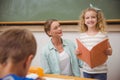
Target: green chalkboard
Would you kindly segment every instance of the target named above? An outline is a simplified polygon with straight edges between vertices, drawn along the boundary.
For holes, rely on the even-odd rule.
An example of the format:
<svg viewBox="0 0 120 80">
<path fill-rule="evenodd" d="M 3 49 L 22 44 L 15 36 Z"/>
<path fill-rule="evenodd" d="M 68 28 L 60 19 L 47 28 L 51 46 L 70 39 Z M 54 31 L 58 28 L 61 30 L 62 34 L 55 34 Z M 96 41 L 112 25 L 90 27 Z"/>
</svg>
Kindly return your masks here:
<svg viewBox="0 0 120 80">
<path fill-rule="evenodd" d="M 102 10 L 104 14 L 106 19 L 120 19 L 120 0 L 0 0 L 0 22 L 7 21 L 43 21 L 50 18 L 55 18 L 59 20 L 78 20 L 79 18 L 79 16 L 82 10 L 88 7 L 90 3 L 95 6 L 101 9 L 103 9 Z"/>
</svg>

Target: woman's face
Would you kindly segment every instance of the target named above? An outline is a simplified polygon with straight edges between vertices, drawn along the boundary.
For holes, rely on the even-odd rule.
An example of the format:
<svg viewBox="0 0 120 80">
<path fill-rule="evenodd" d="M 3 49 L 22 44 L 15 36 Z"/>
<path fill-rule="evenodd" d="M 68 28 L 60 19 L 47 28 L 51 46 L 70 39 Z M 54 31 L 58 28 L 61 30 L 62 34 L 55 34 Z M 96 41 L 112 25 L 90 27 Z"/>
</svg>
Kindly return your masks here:
<svg viewBox="0 0 120 80">
<path fill-rule="evenodd" d="M 85 18 L 85 24 L 87 25 L 88 29 L 91 28 L 95 27 L 93 28 L 95 28 L 97 23 L 97 13 L 94 11 L 87 11 L 84 16 Z"/>
<path fill-rule="evenodd" d="M 51 30 L 47 33 L 52 36 L 50 37 L 61 37 L 63 35 L 62 30 L 60 26 L 60 23 L 58 21 L 53 21 L 55 22 L 52 22 L 50 29 Z"/>
</svg>

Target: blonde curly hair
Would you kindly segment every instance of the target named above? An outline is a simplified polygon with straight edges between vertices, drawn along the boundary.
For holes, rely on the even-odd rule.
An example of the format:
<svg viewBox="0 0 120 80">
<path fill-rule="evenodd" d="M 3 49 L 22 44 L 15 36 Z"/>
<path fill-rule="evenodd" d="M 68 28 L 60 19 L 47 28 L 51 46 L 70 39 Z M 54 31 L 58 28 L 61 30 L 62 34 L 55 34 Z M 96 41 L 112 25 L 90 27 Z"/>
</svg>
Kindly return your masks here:
<svg viewBox="0 0 120 80">
<path fill-rule="evenodd" d="M 105 32 L 106 25 L 104 16 L 101 10 L 97 10 L 93 8 L 88 8 L 84 10 L 83 10 L 81 15 L 80 16 L 80 24 L 79 22 L 80 30 L 81 32 L 85 32 L 89 29 L 88 28 L 85 24 L 85 13 L 88 11 L 93 11 L 97 13 L 97 19 L 96 30 L 98 30 L 102 32 Z"/>
</svg>

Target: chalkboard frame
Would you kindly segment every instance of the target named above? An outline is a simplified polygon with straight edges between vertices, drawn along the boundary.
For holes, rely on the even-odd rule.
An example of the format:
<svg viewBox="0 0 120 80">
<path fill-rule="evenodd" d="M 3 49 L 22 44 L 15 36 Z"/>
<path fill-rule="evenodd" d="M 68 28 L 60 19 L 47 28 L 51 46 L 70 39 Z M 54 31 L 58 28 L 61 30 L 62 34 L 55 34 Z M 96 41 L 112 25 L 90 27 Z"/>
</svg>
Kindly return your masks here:
<svg viewBox="0 0 120 80">
<path fill-rule="evenodd" d="M 13 22 L 0 22 L 0 25 L 44 25 L 45 21 L 15 21 Z M 67 21 L 60 21 L 59 20 L 60 24 L 65 25 L 76 25 L 81 21 L 79 20 L 71 20 Z M 105 23 L 110 24 L 120 24 L 120 19 L 110 19 L 105 21 L 107 22 Z"/>
<path fill-rule="evenodd" d="M 13 22 L 18 21 L 16 22 L 33 21 L 44 21 L 51 18 L 55 18 L 62 21 L 68 21 L 79 20 L 79 15 L 80 15 L 82 10 L 88 7 L 90 3 L 94 5 L 94 6 L 99 8 L 103 11 L 105 16 L 107 20 L 118 19 L 120 19 L 120 12 L 119 8 L 120 2 L 119 0 L 1 0 L 0 7 L 0 22 Z M 112 18 L 108 18 L 106 17 L 110 17 Z M 41 9 L 42 6 L 43 9 Z M 118 17 L 116 17 L 113 16 L 117 16 Z M 107 9 L 110 8 L 112 9 Z M 39 10 L 41 11 L 40 13 Z M 113 15 L 108 15 L 111 14 Z M 40 9 L 38 8 L 40 7 Z M 106 13 L 107 11 L 107 15 Z"/>
</svg>

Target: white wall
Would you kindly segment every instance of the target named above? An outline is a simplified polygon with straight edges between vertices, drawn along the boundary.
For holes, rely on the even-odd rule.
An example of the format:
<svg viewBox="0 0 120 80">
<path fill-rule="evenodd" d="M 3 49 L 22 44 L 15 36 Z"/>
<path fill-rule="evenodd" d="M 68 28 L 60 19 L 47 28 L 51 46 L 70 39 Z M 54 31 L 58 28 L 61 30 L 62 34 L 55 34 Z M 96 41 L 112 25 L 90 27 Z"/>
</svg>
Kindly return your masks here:
<svg viewBox="0 0 120 80">
<path fill-rule="evenodd" d="M 120 61 L 119 63 L 120 55 L 120 41 L 119 43 L 120 39 L 120 32 L 109 32 L 108 34 L 112 48 L 113 48 L 113 55 L 109 57 L 108 62 L 108 67 L 109 71 L 108 74 L 108 80 L 120 80 L 120 67 L 119 69 L 120 65 Z M 36 32 L 33 32 L 36 38 L 38 46 L 37 53 L 37 54 L 32 63 L 32 66 L 40 66 L 40 60 L 41 62 L 40 56 L 42 47 L 45 45 L 49 38 L 48 37 L 44 32 L 38 32 L 40 33 Z M 74 41 L 74 40 L 78 35 L 79 37 L 79 33 L 75 32 L 70 32 L 72 31 L 68 32 L 63 32 L 63 38 L 69 39 L 73 41 Z"/>
</svg>

